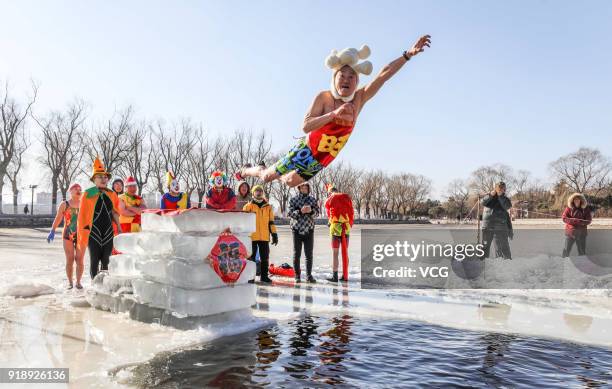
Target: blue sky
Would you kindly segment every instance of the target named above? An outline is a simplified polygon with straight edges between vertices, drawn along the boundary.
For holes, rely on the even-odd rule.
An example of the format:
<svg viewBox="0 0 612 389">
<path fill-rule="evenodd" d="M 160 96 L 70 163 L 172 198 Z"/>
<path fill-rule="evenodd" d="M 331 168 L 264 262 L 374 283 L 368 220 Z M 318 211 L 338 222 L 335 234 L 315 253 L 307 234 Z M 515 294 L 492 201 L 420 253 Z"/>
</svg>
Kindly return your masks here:
<svg viewBox="0 0 612 389">
<path fill-rule="evenodd" d="M 410 47 L 419 34 L 432 34 L 432 48 L 406 65 L 363 110 L 354 134 L 338 159 L 366 168 L 379 168 L 392 172 L 406 171 L 431 177 L 439 194 L 453 178 L 467 177 L 478 166 L 501 162 L 548 180 L 547 163 L 582 146 L 597 147 L 610 156 L 612 148 L 612 2 L 528 1 L 331 1 L 220 1 L 216 2 L 94 1 L 0 1 L 0 79 L 9 79 L 16 92 L 25 92 L 30 76 L 40 82 L 40 100 L 36 112 L 60 108 L 77 95 L 92 104 L 94 117 L 102 118 L 118 107 L 133 103 L 139 115 L 150 119 L 192 117 L 213 132 L 230 132 L 236 129 L 267 130 L 272 136 L 275 151 L 286 150 L 298 134 L 304 112 L 317 92 L 328 87 L 330 74 L 323 63 L 330 49 L 369 44 L 375 71 Z M 31 168 L 27 180 L 35 180 L 40 173 Z"/>
</svg>

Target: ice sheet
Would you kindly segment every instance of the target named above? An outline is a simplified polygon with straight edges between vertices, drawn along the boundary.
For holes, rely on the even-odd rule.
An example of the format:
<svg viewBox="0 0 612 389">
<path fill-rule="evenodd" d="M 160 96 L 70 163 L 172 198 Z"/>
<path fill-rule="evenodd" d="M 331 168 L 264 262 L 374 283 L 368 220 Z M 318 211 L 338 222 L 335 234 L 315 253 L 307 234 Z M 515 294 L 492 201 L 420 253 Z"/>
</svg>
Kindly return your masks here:
<svg viewBox="0 0 612 389">
<path fill-rule="evenodd" d="M 114 247 L 121 252 L 125 254 L 133 254 L 143 256 L 175 256 L 180 258 L 197 259 L 202 259 L 208 256 L 218 238 L 218 234 L 210 236 L 201 236 L 179 233 L 157 232 L 143 232 L 139 233 L 129 233 L 117 235 L 114 240 Z M 250 234 L 242 233 L 238 233 L 234 235 L 247 247 L 247 251 L 251 252 L 250 238 Z"/>
<path fill-rule="evenodd" d="M 230 228 L 233 233 L 250 233 L 254 232 L 256 227 L 255 220 L 255 214 L 243 212 L 217 212 L 212 210 L 200 209 L 194 209 L 174 215 L 160 215 L 153 213 L 144 213 L 142 216 L 142 227 L 144 232 L 150 232 L 154 231 L 208 234 L 213 234 L 217 235 L 225 229 Z"/>
<path fill-rule="evenodd" d="M 255 284 L 244 284 L 228 287 L 199 290 L 179 288 L 155 282 L 137 279 L 132 282 L 135 297 L 140 302 L 188 316 L 203 316 L 247 308 L 255 303 Z"/>
</svg>

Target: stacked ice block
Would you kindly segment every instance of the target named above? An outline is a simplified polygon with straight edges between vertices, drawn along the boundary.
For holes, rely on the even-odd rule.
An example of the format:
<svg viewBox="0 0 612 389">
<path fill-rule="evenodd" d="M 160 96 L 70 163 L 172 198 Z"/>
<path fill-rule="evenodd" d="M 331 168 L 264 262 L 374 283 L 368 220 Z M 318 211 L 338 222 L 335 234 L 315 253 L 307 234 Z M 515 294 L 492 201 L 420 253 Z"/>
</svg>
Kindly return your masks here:
<svg viewBox="0 0 612 389">
<path fill-rule="evenodd" d="M 88 301 L 96 308 L 119 312 L 128 310 L 133 318 L 144 313 L 148 322 L 152 310 L 162 323 L 164 317 L 172 316 L 182 318 L 204 317 L 247 309 L 255 303 L 255 286 L 247 281 L 255 277 L 255 264 L 249 261 L 236 283 L 226 284 L 209 264 L 207 257 L 215 246 L 220 234 L 228 230 L 250 250 L 250 235 L 255 229 L 255 215 L 251 213 L 235 212 L 222 212 L 200 209 L 194 209 L 175 214 L 144 213 L 142 219 L 143 232 L 121 234 L 114 238 L 114 248 L 123 254 L 111 256 L 108 274 L 103 274 L 94 281 L 94 286 L 88 296 Z"/>
</svg>

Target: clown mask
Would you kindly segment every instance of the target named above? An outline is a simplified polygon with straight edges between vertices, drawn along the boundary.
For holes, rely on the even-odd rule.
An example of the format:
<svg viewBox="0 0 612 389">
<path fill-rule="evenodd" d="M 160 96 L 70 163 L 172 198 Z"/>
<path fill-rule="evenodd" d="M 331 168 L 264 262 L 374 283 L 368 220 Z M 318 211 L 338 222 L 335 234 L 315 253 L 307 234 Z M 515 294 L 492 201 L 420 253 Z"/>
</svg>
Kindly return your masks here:
<svg viewBox="0 0 612 389">
<path fill-rule="evenodd" d="M 222 176 L 219 175 L 219 176 L 214 177 L 213 182 L 214 187 L 218 189 L 219 189 L 223 188 L 224 184 L 224 180 Z"/>
<path fill-rule="evenodd" d="M 171 193 L 179 193 L 180 191 L 180 186 L 179 182 L 177 178 L 173 178 L 170 184 L 169 188 Z"/>
</svg>

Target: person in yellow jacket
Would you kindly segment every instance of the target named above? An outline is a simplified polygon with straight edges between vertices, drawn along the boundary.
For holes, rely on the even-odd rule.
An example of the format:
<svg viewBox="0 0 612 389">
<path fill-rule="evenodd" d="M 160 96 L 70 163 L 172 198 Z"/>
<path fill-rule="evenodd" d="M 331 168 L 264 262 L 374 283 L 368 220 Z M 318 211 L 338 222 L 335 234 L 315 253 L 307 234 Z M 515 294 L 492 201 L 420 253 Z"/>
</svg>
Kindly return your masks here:
<svg viewBox="0 0 612 389">
<path fill-rule="evenodd" d="M 270 283 L 271 281 L 268 276 L 269 257 L 270 249 L 269 245 L 270 235 L 272 239 L 272 245 L 278 245 L 278 237 L 276 227 L 274 223 L 274 213 L 272 207 L 265 199 L 263 187 L 260 185 L 255 185 L 252 189 L 252 194 L 253 198 L 243 207 L 243 211 L 248 212 L 256 213 L 256 231 L 251 234 L 252 246 L 252 251 L 251 260 L 255 260 L 256 253 L 259 252 L 261 264 L 260 282 Z"/>
<path fill-rule="evenodd" d="M 84 192 L 81 198 L 77 222 L 77 248 L 83 250 L 89 247 L 90 263 L 90 275 L 93 280 L 100 270 L 108 270 L 109 259 L 112 252 L 114 235 L 113 222 L 117 227 L 118 233 L 122 232 L 120 225 L 118 198 L 115 192 L 106 187 L 111 176 L 100 160 L 96 158 L 93 164 L 92 175 L 90 179 L 95 185 Z"/>
</svg>

